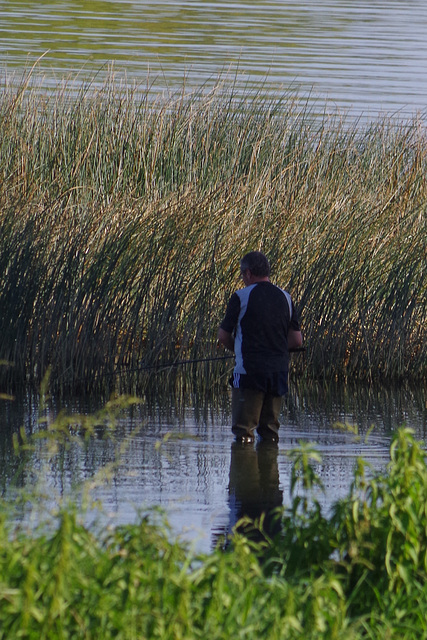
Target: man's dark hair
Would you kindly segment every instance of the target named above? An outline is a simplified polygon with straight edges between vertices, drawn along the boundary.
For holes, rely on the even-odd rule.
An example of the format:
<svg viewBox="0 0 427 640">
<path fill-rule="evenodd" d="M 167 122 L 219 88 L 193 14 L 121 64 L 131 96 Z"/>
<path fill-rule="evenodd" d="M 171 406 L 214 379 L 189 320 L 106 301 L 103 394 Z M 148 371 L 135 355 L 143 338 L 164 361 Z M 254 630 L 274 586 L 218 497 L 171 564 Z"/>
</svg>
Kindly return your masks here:
<svg viewBox="0 0 427 640">
<path fill-rule="evenodd" d="M 240 267 L 242 271 L 249 269 L 253 275 L 260 277 L 270 277 L 270 264 L 266 256 L 261 252 L 257 251 L 253 251 L 248 253 L 241 259 L 240 263 Z"/>
</svg>

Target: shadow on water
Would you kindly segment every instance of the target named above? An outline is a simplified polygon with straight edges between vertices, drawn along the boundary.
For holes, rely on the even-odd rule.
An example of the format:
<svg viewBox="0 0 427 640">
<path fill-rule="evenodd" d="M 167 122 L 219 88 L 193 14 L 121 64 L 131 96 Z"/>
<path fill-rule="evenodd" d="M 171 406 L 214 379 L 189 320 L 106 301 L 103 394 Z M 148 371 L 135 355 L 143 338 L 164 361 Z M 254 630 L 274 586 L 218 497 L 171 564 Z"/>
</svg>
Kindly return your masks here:
<svg viewBox="0 0 427 640">
<path fill-rule="evenodd" d="M 231 457 L 228 492 L 229 514 L 229 522 L 225 527 L 216 529 L 213 534 L 213 547 L 218 546 L 225 549 L 230 545 L 234 531 L 243 534 L 254 542 L 261 542 L 267 537 L 277 534 L 280 528 L 280 521 L 277 510 L 283 503 L 283 493 L 279 485 L 278 446 L 274 443 L 259 441 L 255 446 L 233 441 L 231 447 Z"/>
</svg>

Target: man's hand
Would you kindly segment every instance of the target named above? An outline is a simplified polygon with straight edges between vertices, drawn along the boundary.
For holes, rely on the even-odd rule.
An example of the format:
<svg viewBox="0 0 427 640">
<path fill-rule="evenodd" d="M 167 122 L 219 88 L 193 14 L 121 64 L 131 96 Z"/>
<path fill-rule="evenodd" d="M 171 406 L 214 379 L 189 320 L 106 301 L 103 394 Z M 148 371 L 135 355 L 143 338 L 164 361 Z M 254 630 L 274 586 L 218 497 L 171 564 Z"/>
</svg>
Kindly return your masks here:
<svg viewBox="0 0 427 640">
<path fill-rule="evenodd" d="M 303 340 L 301 331 L 296 331 L 292 329 L 289 329 L 288 334 L 288 349 L 294 349 L 298 348 L 302 346 Z"/>
<path fill-rule="evenodd" d="M 234 352 L 234 338 L 232 334 L 220 328 L 218 331 L 218 341 L 222 344 L 229 350 L 233 352 Z"/>
</svg>

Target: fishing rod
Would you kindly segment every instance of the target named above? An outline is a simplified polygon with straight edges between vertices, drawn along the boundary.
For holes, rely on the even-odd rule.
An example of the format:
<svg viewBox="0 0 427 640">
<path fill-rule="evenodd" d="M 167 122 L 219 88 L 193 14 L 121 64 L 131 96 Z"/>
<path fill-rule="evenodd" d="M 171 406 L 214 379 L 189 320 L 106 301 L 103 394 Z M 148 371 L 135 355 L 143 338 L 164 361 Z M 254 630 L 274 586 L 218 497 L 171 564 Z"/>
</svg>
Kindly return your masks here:
<svg viewBox="0 0 427 640">
<path fill-rule="evenodd" d="M 194 364 L 203 362 L 218 361 L 230 359 L 234 357 L 233 355 L 225 355 L 223 356 L 217 356 L 191 359 L 174 361 L 163 363 L 157 363 L 149 365 L 141 365 L 137 367 L 129 369 L 124 368 L 117 371 L 116 374 L 121 373 L 119 372 L 124 371 L 128 373 L 142 371 L 146 371 L 154 369 L 162 369 L 185 365 L 188 364 Z"/>
<path fill-rule="evenodd" d="M 173 361 L 165 363 L 157 363 L 149 365 L 142 365 L 129 369 L 124 368 L 116 371 L 113 375 L 118 375 L 122 371 L 127 373 L 131 373 L 141 371 L 146 371 L 156 369 L 164 369 L 191 364 L 195 364 L 203 362 L 221 361 L 234 358 L 233 354 L 220 356 L 215 356 L 182 360 Z M 289 353 L 301 353 L 306 351 L 306 347 L 289 348 Z"/>
<path fill-rule="evenodd" d="M 235 358 L 234 354 L 228 354 L 230 355 L 204 357 L 181 360 L 177 360 L 163 363 L 145 364 L 130 368 L 123 367 L 111 372 L 104 372 L 100 375 L 103 378 L 113 377 L 121 375 L 146 371 L 159 371 L 167 369 L 171 369 L 176 367 L 194 364 L 229 360 Z M 299 347 L 295 348 L 290 348 L 288 353 L 300 353 L 305 351 L 306 347 Z M 89 379 L 89 376 L 85 376 L 73 381 L 76 382 L 82 382 L 87 379 Z"/>
</svg>

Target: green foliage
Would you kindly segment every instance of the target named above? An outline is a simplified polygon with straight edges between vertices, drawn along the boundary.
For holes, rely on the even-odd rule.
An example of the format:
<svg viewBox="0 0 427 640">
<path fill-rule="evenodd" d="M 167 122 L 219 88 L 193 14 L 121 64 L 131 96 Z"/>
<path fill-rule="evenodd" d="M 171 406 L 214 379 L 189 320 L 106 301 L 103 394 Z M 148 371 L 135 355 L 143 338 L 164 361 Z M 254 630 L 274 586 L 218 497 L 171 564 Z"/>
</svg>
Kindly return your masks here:
<svg viewBox="0 0 427 640">
<path fill-rule="evenodd" d="M 427 637 L 426 613 L 427 609 L 427 473 L 426 454 L 422 443 L 415 441 L 411 430 L 402 428 L 393 437 L 390 449 L 390 461 L 385 470 L 367 475 L 365 461 L 359 459 L 354 472 L 354 480 L 347 497 L 333 505 L 330 517 L 323 516 L 320 504 L 313 491 L 318 485 L 318 477 L 309 459 L 311 454 L 310 447 L 302 447 L 296 454 L 292 479 L 293 487 L 300 472 L 302 484 L 311 494 L 311 500 L 294 495 L 291 507 L 284 512 L 282 532 L 267 552 L 271 567 L 290 581 L 297 576 L 311 580 L 330 573 L 337 580 L 346 604 L 346 617 L 362 625 L 367 637 Z"/>
<path fill-rule="evenodd" d="M 383 120 L 362 129 L 333 116 L 323 121 L 300 109 L 290 93 L 271 101 L 252 93 L 238 100 L 225 82 L 210 91 L 150 101 L 150 95 L 122 90 L 111 81 L 99 92 L 83 88 L 72 98 L 64 88 L 45 97 L 27 85 L 3 92 L 0 103 L 0 359 L 14 365 L 0 368 L 0 378 L 11 385 L 28 381 L 38 387 L 49 365 L 57 392 L 67 387 L 87 391 L 109 382 L 113 389 L 116 371 L 127 372 L 121 378 L 125 389 L 141 394 L 154 364 L 216 356 L 216 331 L 228 296 L 238 284 L 238 258 L 248 249 L 261 249 L 271 257 L 274 280 L 291 290 L 301 312 L 308 353 L 293 366 L 303 368 L 309 377 L 385 379 L 425 378 L 426 349 L 425 330 L 427 310 L 425 255 L 426 149 L 425 133 L 417 120 L 401 123 Z"/>
<path fill-rule="evenodd" d="M 380 592 L 384 599 L 394 603 L 397 610 L 401 608 L 400 603 L 426 594 L 427 560 L 427 479 L 425 453 L 420 442 L 415 442 L 409 429 L 401 429 L 394 438 L 390 450 L 391 460 L 385 472 L 366 480 L 364 465 L 360 462 L 356 473 L 351 501 L 338 504 L 331 522 L 336 536 L 336 543 L 341 563 L 348 575 L 348 584 L 352 586 L 356 594 L 354 608 L 358 608 L 359 599 L 368 600 Z"/>
<path fill-rule="evenodd" d="M 196 555 L 186 543 L 174 539 L 167 523 L 160 515 L 141 516 L 136 523 L 110 528 L 84 526 L 84 511 L 71 502 L 59 503 L 52 525 L 43 520 L 33 529 L 16 524 L 7 496 L 0 504 L 0 640 L 84 638 L 90 640 L 127 639 L 262 638 L 278 640 L 389 638 L 427 639 L 427 468 L 425 451 L 409 429 L 400 429 L 392 439 L 388 469 L 367 474 L 365 462 L 359 459 L 347 498 L 334 504 L 330 515 L 323 515 L 318 493 L 324 491 L 315 469 L 321 458 L 312 445 L 302 445 L 290 453 L 293 460 L 290 506 L 278 512 L 281 528 L 274 538 L 265 537 L 258 543 L 235 531 L 227 551 L 218 548 L 210 554 Z M 18 444 L 16 449 L 25 453 L 42 440 L 47 445 L 51 462 L 58 449 L 95 436 L 95 427 L 102 425 L 106 436 L 114 438 L 117 413 L 135 399 L 119 397 L 90 419 L 74 416 L 74 422 L 62 415 L 54 422 L 40 420 L 44 429 Z M 24 497 L 34 503 L 41 498 L 36 491 Z M 254 525 L 262 530 L 262 520 Z"/>
</svg>

